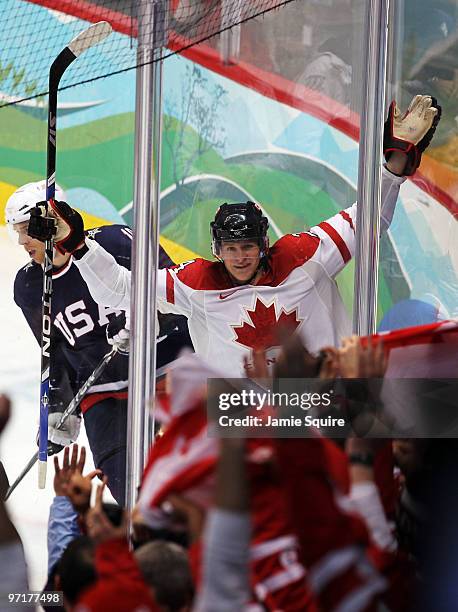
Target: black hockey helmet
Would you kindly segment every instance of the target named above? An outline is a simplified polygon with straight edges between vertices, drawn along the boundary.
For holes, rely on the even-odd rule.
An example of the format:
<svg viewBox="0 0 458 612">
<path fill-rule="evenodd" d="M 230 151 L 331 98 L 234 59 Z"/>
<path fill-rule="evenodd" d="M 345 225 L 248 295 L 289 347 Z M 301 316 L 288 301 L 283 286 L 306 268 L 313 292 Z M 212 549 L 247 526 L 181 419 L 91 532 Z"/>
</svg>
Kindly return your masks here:
<svg viewBox="0 0 458 612">
<path fill-rule="evenodd" d="M 269 225 L 268 220 L 263 214 L 259 205 L 248 200 L 247 202 L 230 204 L 226 203 L 222 204 L 217 210 L 214 221 L 210 223 L 210 228 L 212 239 L 212 251 L 214 256 L 218 259 L 222 242 L 231 241 L 233 242 L 252 239 L 257 241 L 261 251 L 261 258 L 267 255 L 269 243 L 268 242 L 267 232 Z"/>
</svg>

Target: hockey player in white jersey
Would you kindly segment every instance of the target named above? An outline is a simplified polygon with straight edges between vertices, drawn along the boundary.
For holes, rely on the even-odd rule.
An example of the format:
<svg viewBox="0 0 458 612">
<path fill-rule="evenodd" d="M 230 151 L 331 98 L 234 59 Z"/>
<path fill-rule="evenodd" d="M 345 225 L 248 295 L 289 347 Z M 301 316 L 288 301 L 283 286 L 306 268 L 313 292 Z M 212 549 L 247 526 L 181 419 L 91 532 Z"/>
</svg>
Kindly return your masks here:
<svg viewBox="0 0 458 612">
<path fill-rule="evenodd" d="M 309 351 L 314 352 L 327 345 L 337 345 L 350 330 L 347 315 L 333 279 L 351 259 L 355 250 L 356 203 L 306 232 L 283 236 L 270 248 L 267 236 L 268 222 L 257 203 L 248 202 L 235 204 L 224 204 L 219 208 L 211 225 L 212 248 L 216 261 L 198 259 L 170 268 L 157 271 L 157 307 L 160 312 L 182 314 L 188 318 L 189 330 L 196 352 L 210 362 L 221 365 L 229 377 L 244 375 L 243 361 L 248 361 L 248 369 L 254 350 L 264 350 L 269 362 L 274 363 L 280 342 L 279 330 L 284 327 L 300 335 Z M 384 136 L 384 151 L 387 162 L 383 169 L 381 229 L 386 230 L 392 219 L 400 186 L 406 175 L 413 174 L 419 165 L 422 153 L 431 140 L 440 115 L 440 108 L 430 96 L 416 96 L 403 117 L 395 104 L 391 105 Z M 73 253 L 75 263 L 96 302 L 127 311 L 130 307 L 130 272 L 121 266 L 97 242 L 85 240 L 76 229 L 82 225 L 68 204 L 56 202 L 54 210 L 58 219 L 57 246 L 60 250 Z M 28 231 L 39 237 L 40 215 L 38 210 Z"/>
</svg>

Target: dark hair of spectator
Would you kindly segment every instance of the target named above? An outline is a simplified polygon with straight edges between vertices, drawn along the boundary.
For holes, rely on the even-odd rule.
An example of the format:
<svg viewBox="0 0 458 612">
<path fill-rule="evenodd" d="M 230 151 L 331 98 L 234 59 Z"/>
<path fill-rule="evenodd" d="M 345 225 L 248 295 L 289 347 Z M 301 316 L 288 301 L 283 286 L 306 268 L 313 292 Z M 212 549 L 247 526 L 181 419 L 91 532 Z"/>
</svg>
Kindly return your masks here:
<svg viewBox="0 0 458 612">
<path fill-rule="evenodd" d="M 73 540 L 67 547 L 57 565 L 57 574 L 60 578 L 60 585 L 66 599 L 71 604 L 75 604 L 83 591 L 89 587 L 95 582 L 97 577 L 94 564 L 94 553 L 95 549 L 94 544 L 90 538 L 86 536 L 80 536 Z"/>
<path fill-rule="evenodd" d="M 135 557 L 145 581 L 154 591 L 155 601 L 168 612 L 178 612 L 191 604 L 194 593 L 194 588 L 190 568 L 186 551 L 178 545 L 170 542 L 160 541 L 146 543 L 135 551 Z"/>
</svg>

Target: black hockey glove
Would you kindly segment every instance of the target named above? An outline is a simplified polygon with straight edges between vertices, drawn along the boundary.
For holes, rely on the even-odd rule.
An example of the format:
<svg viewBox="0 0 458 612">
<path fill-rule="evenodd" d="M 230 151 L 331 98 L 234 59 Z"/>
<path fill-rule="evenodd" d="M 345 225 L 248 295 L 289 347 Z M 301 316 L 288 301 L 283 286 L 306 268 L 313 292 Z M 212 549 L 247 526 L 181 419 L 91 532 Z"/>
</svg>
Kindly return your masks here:
<svg viewBox="0 0 458 612">
<path fill-rule="evenodd" d="M 44 242 L 53 238 L 57 231 L 57 225 L 55 217 L 49 215 L 45 217 L 46 213 L 45 202 L 40 202 L 30 212 L 30 216 L 27 233 L 31 237 Z"/>
<path fill-rule="evenodd" d="M 62 253 L 72 253 L 79 249 L 85 244 L 84 223 L 82 218 L 79 212 L 72 208 L 65 202 L 54 201 L 52 205 L 52 212 L 54 231 L 54 239 L 55 247 Z M 49 234 L 49 229 L 47 223 L 51 219 L 48 217 L 44 217 L 46 202 L 39 202 L 31 212 L 28 230 L 29 236 L 44 241 Z"/>
<path fill-rule="evenodd" d="M 48 441 L 47 454 L 48 456 L 52 456 L 59 453 L 60 452 L 64 449 L 64 446 L 60 444 L 54 443 L 49 440 Z M 39 432 L 38 430 L 36 437 L 36 443 L 38 447 L 39 445 Z"/>
<path fill-rule="evenodd" d="M 121 314 L 111 318 L 106 328 L 106 335 L 108 343 L 113 346 L 116 346 L 117 350 L 123 353 L 129 353 L 130 323 L 130 319 L 124 310 Z"/>
<path fill-rule="evenodd" d="M 48 445 L 47 452 L 48 456 L 52 456 L 59 453 L 60 452 L 64 449 L 64 446 L 52 442 L 48 440 Z"/>
<path fill-rule="evenodd" d="M 422 95 L 417 95 L 412 100 L 406 112 L 403 116 L 395 101 L 391 103 L 384 130 L 383 149 L 386 161 L 388 161 L 392 153 L 397 151 L 407 155 L 407 162 L 403 175 L 408 176 L 414 174 L 420 164 L 422 154 L 430 143 L 440 119 L 441 115 L 441 108 L 436 99 L 430 96 Z"/>
</svg>

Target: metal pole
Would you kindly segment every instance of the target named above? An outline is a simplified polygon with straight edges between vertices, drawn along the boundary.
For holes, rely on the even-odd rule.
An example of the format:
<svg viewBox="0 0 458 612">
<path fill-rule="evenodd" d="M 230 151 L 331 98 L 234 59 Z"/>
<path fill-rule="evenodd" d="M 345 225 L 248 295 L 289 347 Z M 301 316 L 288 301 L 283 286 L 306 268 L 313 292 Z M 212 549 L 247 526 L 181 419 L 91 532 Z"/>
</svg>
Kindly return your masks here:
<svg viewBox="0 0 458 612">
<path fill-rule="evenodd" d="M 154 147 L 160 146 L 161 69 L 159 44 L 156 18 L 165 15 L 165 9 L 158 13 L 158 7 L 161 3 L 154 0 L 141 0 L 138 4 L 138 41 L 136 79 L 134 184 L 133 226 L 134 238 L 132 249 L 131 330 L 131 349 L 129 367 L 129 384 L 126 477 L 126 507 L 130 511 L 135 504 L 151 436 L 149 427 L 148 408 L 155 384 L 155 337 L 156 270 L 158 265 L 160 153 Z"/>
<path fill-rule="evenodd" d="M 365 31 L 367 36 L 364 42 L 363 57 L 367 58 L 363 75 L 363 81 L 360 148 L 359 153 L 357 231 L 356 239 L 353 326 L 354 333 L 361 335 L 374 333 L 376 326 L 379 244 L 381 173 L 385 91 L 387 31 L 389 0 L 367 0 L 366 7 Z"/>
<path fill-rule="evenodd" d="M 221 62 L 226 65 L 233 63 L 238 63 L 240 52 L 241 23 L 230 27 L 233 22 L 241 19 L 242 11 L 242 4 L 239 0 L 235 2 L 232 0 L 222 0 L 221 5 L 221 23 L 220 44 L 220 54 Z"/>
<path fill-rule="evenodd" d="M 150 288 L 150 297 L 149 304 L 153 307 L 151 324 L 152 328 L 151 338 L 152 342 L 151 351 L 151 357 L 152 361 L 150 381 L 150 417 L 147 421 L 149 426 L 145 429 L 144 442 L 146 450 L 145 457 L 154 439 L 156 370 L 156 345 L 155 340 L 159 330 L 156 330 L 156 271 L 159 266 L 160 207 L 161 173 L 162 123 L 162 82 L 163 78 L 162 53 L 162 46 L 154 49 L 153 78 L 154 85 L 153 92 L 153 113 L 152 117 L 153 125 L 152 137 L 153 149 L 153 188 L 152 192 L 153 206 L 153 214 L 151 231 L 153 235 L 153 244 L 152 270 Z"/>
<path fill-rule="evenodd" d="M 395 98 L 400 106 L 402 102 L 400 93 L 401 72 L 402 64 L 399 60 L 402 55 L 403 49 L 404 27 L 404 0 L 396 0 L 396 2 L 391 2 L 389 7 L 388 22 L 387 58 L 386 97 L 388 103 Z"/>
</svg>

